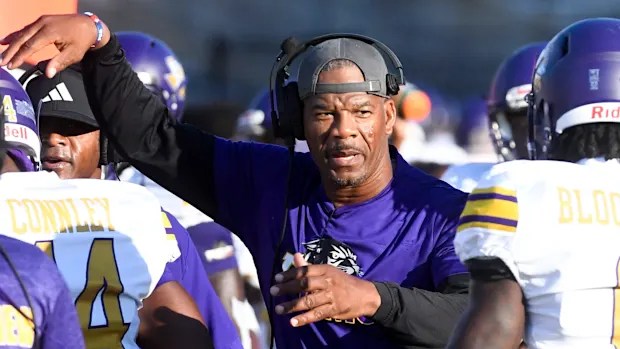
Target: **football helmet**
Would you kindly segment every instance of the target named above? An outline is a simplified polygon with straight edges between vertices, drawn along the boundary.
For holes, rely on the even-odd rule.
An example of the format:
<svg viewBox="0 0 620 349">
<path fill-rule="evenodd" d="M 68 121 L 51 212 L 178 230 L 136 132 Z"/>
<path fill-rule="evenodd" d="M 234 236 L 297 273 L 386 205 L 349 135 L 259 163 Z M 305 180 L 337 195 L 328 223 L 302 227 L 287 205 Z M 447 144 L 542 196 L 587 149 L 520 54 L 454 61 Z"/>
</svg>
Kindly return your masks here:
<svg viewBox="0 0 620 349">
<path fill-rule="evenodd" d="M 5 69 L 0 69 L 0 97 L 2 104 L 2 114 L 4 134 L 4 143 L 8 153 L 22 171 L 34 171 L 40 169 L 40 154 L 41 144 L 38 131 L 36 114 L 30 99 L 21 85 L 16 78 Z"/>
<path fill-rule="evenodd" d="M 238 117 L 233 138 L 239 140 L 267 141 L 268 135 L 271 131 L 272 127 L 270 94 L 268 89 L 262 89 L 252 100 L 246 110 L 242 113 Z"/>
<path fill-rule="evenodd" d="M 609 18 L 594 18 L 577 22 L 560 31 L 546 46 L 538 59 L 533 79 L 532 92 L 528 99 L 530 110 L 529 133 L 530 137 L 529 150 L 532 159 L 547 159 L 550 152 L 551 141 L 567 129 L 575 126 L 592 123 L 620 123 L 620 43 L 620 20 Z"/>
<path fill-rule="evenodd" d="M 523 159 L 528 157 L 527 146 L 528 142 L 527 135 L 527 104 L 526 97 L 531 91 L 532 78 L 537 58 L 545 46 L 545 42 L 539 42 L 526 45 L 516 50 L 507 58 L 502 63 L 496 72 L 491 84 L 488 96 L 488 110 L 490 133 L 491 139 L 500 158 L 505 161 L 517 159 Z"/>
<path fill-rule="evenodd" d="M 154 37 L 144 33 L 138 32 L 117 32 L 116 35 L 125 53 L 127 59 L 138 76 L 145 86 L 161 98 L 167 106 L 171 116 L 180 121 L 182 118 L 185 104 L 187 79 L 183 68 L 173 51 L 162 41 Z"/>
</svg>

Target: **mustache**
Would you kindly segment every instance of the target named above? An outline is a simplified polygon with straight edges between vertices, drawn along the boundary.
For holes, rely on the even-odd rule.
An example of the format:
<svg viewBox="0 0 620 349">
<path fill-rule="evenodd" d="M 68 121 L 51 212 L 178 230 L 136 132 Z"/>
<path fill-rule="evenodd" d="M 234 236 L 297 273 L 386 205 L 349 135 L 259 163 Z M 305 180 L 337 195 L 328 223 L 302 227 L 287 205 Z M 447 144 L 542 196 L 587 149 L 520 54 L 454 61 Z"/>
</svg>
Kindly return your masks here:
<svg viewBox="0 0 620 349">
<path fill-rule="evenodd" d="M 348 152 L 350 151 L 358 153 L 363 153 L 362 149 L 359 148 L 353 145 L 348 144 L 344 143 L 337 143 L 327 147 L 325 150 L 325 154 L 328 155 L 335 153 L 342 152 Z"/>
<path fill-rule="evenodd" d="M 73 158 L 71 153 L 69 151 L 56 148 L 46 148 L 44 147 L 41 158 L 43 159 L 50 158 L 57 159 L 61 159 L 64 161 L 73 162 Z"/>
</svg>

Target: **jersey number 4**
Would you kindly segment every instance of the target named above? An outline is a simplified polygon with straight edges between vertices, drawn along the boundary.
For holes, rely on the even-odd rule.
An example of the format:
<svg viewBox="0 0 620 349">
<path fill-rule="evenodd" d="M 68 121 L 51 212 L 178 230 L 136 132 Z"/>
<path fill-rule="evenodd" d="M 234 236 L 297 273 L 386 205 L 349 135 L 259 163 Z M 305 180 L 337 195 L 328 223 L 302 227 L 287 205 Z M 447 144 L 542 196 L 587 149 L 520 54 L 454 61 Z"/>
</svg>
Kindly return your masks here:
<svg viewBox="0 0 620 349">
<path fill-rule="evenodd" d="M 87 263 L 85 286 L 75 301 L 77 311 L 88 349 L 108 348 L 115 349 L 122 349 L 121 341 L 129 326 L 123 319 L 119 297 L 124 291 L 114 253 L 114 240 L 105 238 L 95 238 L 91 245 Z M 91 326 L 95 302 L 99 294 L 101 296 L 103 316 L 106 320 L 106 324 L 97 326 Z M 40 241 L 35 244 L 55 261 L 53 249 L 53 241 Z"/>
</svg>

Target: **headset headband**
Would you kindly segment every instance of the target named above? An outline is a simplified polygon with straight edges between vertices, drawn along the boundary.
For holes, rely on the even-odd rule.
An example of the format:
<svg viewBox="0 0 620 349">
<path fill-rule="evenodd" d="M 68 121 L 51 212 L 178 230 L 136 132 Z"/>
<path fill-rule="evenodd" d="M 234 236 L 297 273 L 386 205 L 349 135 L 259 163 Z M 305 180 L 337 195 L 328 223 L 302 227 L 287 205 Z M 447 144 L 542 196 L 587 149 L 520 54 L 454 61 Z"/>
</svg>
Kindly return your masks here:
<svg viewBox="0 0 620 349">
<path fill-rule="evenodd" d="M 358 40 L 373 46 L 380 51 L 385 63 L 387 63 L 386 57 L 388 58 L 394 70 L 387 74 L 392 76 L 397 86 L 405 84 L 404 74 L 402 64 L 394 52 L 381 42 L 377 40 L 363 35 L 348 33 L 335 33 L 316 37 L 301 44 L 295 37 L 290 37 L 283 41 L 281 45 L 281 51 L 276 58 L 270 74 L 270 102 L 272 110 L 272 121 L 274 124 L 274 132 L 276 136 L 287 139 L 294 136 L 289 131 L 290 125 L 281 125 L 283 119 L 287 117 L 284 113 L 280 103 L 282 98 L 292 99 L 296 96 L 283 97 L 284 91 L 283 92 L 284 83 L 290 75 L 288 70 L 291 63 L 301 54 L 305 52 L 311 47 L 329 40 L 346 38 L 351 39 Z"/>
<path fill-rule="evenodd" d="M 270 76 L 270 97 L 272 110 L 277 110 L 275 103 L 274 88 L 280 77 L 287 78 L 289 74 L 287 70 L 291 62 L 302 53 L 306 52 L 309 47 L 317 45 L 325 41 L 336 39 L 346 38 L 358 40 L 374 46 L 379 49 L 381 53 L 388 57 L 397 72 L 395 76 L 399 85 L 405 85 L 405 79 L 402 64 L 394 52 L 384 44 L 377 40 L 364 35 L 349 33 L 335 33 L 318 36 L 303 43 L 299 43 L 296 38 L 290 37 L 284 40 L 281 45 L 281 51 L 278 55 L 272 69 Z M 279 81 L 281 85 L 284 81 Z"/>
</svg>

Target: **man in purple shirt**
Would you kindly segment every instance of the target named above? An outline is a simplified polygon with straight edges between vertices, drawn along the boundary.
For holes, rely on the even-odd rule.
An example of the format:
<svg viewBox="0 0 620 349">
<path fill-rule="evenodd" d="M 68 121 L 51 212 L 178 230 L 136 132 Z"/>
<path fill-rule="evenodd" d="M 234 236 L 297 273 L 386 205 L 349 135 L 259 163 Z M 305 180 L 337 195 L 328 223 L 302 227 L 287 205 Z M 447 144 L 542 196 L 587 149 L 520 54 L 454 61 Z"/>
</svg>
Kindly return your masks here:
<svg viewBox="0 0 620 349">
<path fill-rule="evenodd" d="M 56 172 L 60 178 L 66 179 L 75 178 L 102 178 L 105 172 L 101 170 L 102 146 L 107 142 L 100 137 L 97 123 L 88 104 L 80 72 L 75 69 L 68 69 L 52 79 L 48 79 L 42 75 L 30 80 L 26 87 L 31 100 L 42 101 L 39 112 L 42 144 L 42 166 L 44 170 Z M 168 269 L 172 278 L 178 281 L 194 300 L 212 336 L 215 348 L 241 348 L 241 343 L 235 328 L 214 291 L 203 268 L 200 257 L 188 233 L 170 213 L 164 212 L 162 216 L 167 232 L 177 244 L 182 255 L 173 262 L 168 264 Z M 56 97 L 67 99 L 71 100 L 57 100 Z"/>
<path fill-rule="evenodd" d="M 47 16 L 3 42 L 10 44 L 1 63 L 19 66 L 25 58 L 44 44 L 55 43 L 62 51 L 45 70 L 49 77 L 70 64 L 82 60 L 89 101 L 102 128 L 127 159 L 139 170 L 240 236 L 254 256 L 264 297 L 268 300 L 277 345 L 281 348 L 348 348 L 443 347 L 466 301 L 462 294 L 453 294 L 467 288 L 466 270 L 454 253 L 453 239 L 458 218 L 466 199 L 466 195 L 408 165 L 388 143 L 396 115 L 394 103 L 389 97 L 397 92 L 399 83 L 389 71 L 385 60 L 377 48 L 364 40 L 336 38 L 311 46 L 301 62 L 295 94 L 290 87 L 281 103 L 290 108 L 289 120 L 297 118 L 297 138 L 306 138 L 311 153 L 289 155 L 285 148 L 271 145 L 226 141 L 170 119 L 165 105 L 142 85 L 125 59 L 117 39 L 104 26 L 99 36 L 87 31 L 91 19 L 82 15 Z M 301 266 L 297 252 L 303 252 L 311 266 Z M 289 312 L 305 312 L 294 317 Z"/>
</svg>

